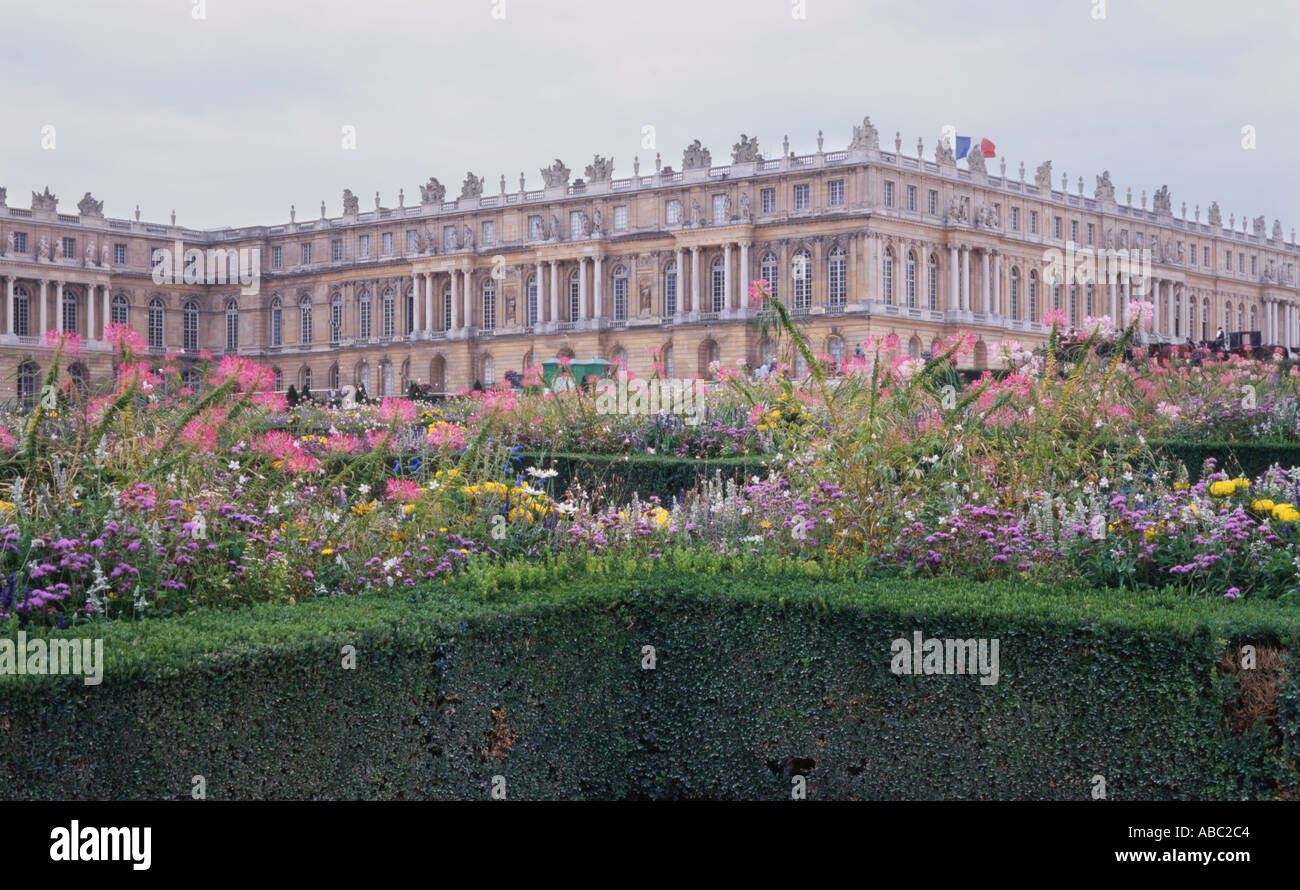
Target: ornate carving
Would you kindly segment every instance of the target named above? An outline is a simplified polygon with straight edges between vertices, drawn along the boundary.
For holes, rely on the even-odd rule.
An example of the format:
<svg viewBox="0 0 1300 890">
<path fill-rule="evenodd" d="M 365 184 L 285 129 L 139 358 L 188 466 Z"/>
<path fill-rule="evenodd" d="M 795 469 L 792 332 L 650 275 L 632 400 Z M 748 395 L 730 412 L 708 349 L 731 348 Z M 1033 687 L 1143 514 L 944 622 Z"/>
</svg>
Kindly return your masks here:
<svg viewBox="0 0 1300 890">
<path fill-rule="evenodd" d="M 849 146 L 849 150 L 879 150 L 879 136 L 877 128 L 871 122 L 869 116 L 865 116 L 862 125 L 853 127 L 853 137 Z"/>
<path fill-rule="evenodd" d="M 976 211 L 974 223 L 976 228 L 998 230 L 1000 223 L 997 210 L 992 204 L 982 204 Z"/>
<path fill-rule="evenodd" d="M 1253 230 L 1253 234 L 1257 237 L 1263 237 L 1266 230 L 1265 216 L 1261 215 L 1254 218 L 1252 222 Z"/>
<path fill-rule="evenodd" d="M 950 166 L 955 165 L 954 149 L 950 143 L 945 139 L 941 139 L 937 141 L 935 153 L 936 163 L 942 166 Z"/>
<path fill-rule="evenodd" d="M 110 268 L 110 254 L 108 245 L 103 245 L 101 249 L 101 266 L 105 268 Z"/>
<path fill-rule="evenodd" d="M 31 209 L 35 210 L 52 211 L 56 211 L 58 201 L 57 197 L 51 193 L 48 186 L 46 186 L 43 193 L 32 192 L 32 200 Z"/>
<path fill-rule="evenodd" d="M 1110 177 L 1109 171 L 1105 170 L 1102 174 L 1096 177 L 1096 185 L 1094 194 L 1095 200 L 1113 203 L 1115 199 L 1114 187 Z"/>
<path fill-rule="evenodd" d="M 753 218 L 750 195 L 747 190 L 741 193 L 740 202 L 740 220 L 747 222 L 752 222 Z"/>
<path fill-rule="evenodd" d="M 1047 160 L 1038 166 L 1035 175 L 1035 184 L 1038 189 L 1047 191 L 1051 191 L 1052 160 Z"/>
<path fill-rule="evenodd" d="M 695 226 L 702 226 L 705 224 L 704 211 L 702 206 L 698 199 L 692 198 L 691 221 Z"/>
<path fill-rule="evenodd" d="M 732 145 L 732 162 L 736 164 L 760 162 L 764 159 L 758 149 L 758 137 L 748 137 L 742 132 L 739 142 Z"/>
<path fill-rule="evenodd" d="M 439 205 L 444 202 L 446 189 L 436 177 L 430 177 L 427 184 L 420 186 L 422 204 L 431 205 Z"/>
<path fill-rule="evenodd" d="M 1162 185 L 1162 187 L 1155 192 L 1153 198 L 1153 211 L 1158 214 L 1172 215 L 1170 192 L 1167 185 Z"/>
<path fill-rule="evenodd" d="M 38 246 L 37 257 L 38 260 L 50 260 L 50 244 L 47 238 L 42 237 L 39 242 Z"/>
<path fill-rule="evenodd" d="M 652 305 L 651 292 L 651 286 L 647 283 L 641 283 L 639 290 L 639 308 L 640 314 L 645 315 L 649 314 Z"/>
<path fill-rule="evenodd" d="M 1212 202 L 1208 209 L 1208 224 L 1217 227 L 1222 227 L 1221 211 L 1217 202 Z"/>
<path fill-rule="evenodd" d="M 461 198 L 479 198 L 482 194 L 484 181 L 482 177 L 475 176 L 472 172 L 467 172 L 466 176 L 462 184 Z"/>
<path fill-rule="evenodd" d="M 0 187 L 0 206 L 6 206 L 7 194 L 7 189 L 4 187 Z"/>
<path fill-rule="evenodd" d="M 462 248 L 472 251 L 475 250 L 475 238 L 472 227 L 466 223 L 463 227 Z"/>
<path fill-rule="evenodd" d="M 103 202 L 94 200 L 90 192 L 86 192 L 83 198 L 77 205 L 80 215 L 85 216 L 103 217 Z"/>
<path fill-rule="evenodd" d="M 352 193 L 350 189 L 345 188 L 342 197 L 343 211 L 345 215 L 350 214 L 354 215 L 359 213 L 359 198 Z"/>
<path fill-rule="evenodd" d="M 700 140 L 696 139 L 684 149 L 682 165 L 683 170 L 706 169 L 712 167 L 710 150 L 703 147 Z"/>
<path fill-rule="evenodd" d="M 968 162 L 969 171 L 987 175 L 984 157 L 980 148 L 976 147 L 969 151 L 966 158 Z"/>
<path fill-rule="evenodd" d="M 1273 223 L 1271 241 L 1280 242 L 1283 240 L 1283 229 L 1280 220 L 1275 219 Z"/>
<path fill-rule="evenodd" d="M 587 180 L 591 182 L 605 182 L 612 179 L 613 169 L 613 158 L 606 159 L 596 153 L 591 164 L 587 165 L 584 172 Z"/>
<path fill-rule="evenodd" d="M 554 188 L 568 185 L 571 171 L 560 159 L 556 158 L 553 164 L 540 170 L 546 188 Z"/>
<path fill-rule="evenodd" d="M 96 265 L 95 250 L 94 243 L 90 241 L 87 245 L 84 256 L 84 266 L 89 267 Z"/>
</svg>

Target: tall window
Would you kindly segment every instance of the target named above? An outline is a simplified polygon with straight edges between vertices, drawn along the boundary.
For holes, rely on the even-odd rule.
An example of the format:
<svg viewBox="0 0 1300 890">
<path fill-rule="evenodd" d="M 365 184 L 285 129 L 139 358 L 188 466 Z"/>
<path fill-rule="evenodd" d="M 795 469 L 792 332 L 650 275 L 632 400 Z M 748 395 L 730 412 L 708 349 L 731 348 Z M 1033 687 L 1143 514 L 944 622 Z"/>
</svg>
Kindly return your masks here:
<svg viewBox="0 0 1300 890">
<path fill-rule="evenodd" d="M 127 324 L 129 316 L 129 304 L 127 299 L 124 295 L 120 294 L 113 298 L 111 305 L 111 322 L 117 324 Z"/>
<path fill-rule="evenodd" d="M 1226 302 L 1224 309 L 1224 332 L 1227 333 L 1232 331 L 1232 307 L 1230 302 Z"/>
<path fill-rule="evenodd" d="M 726 279 L 724 258 L 720 255 L 715 257 L 711 265 L 711 284 L 712 312 L 721 312 L 725 307 L 726 294 L 725 289 Z"/>
<path fill-rule="evenodd" d="M 496 383 L 495 374 L 495 363 L 492 356 L 485 356 L 482 361 L 480 382 L 486 387 L 491 387 Z"/>
<path fill-rule="evenodd" d="M 405 298 L 405 304 L 406 334 L 409 335 L 415 330 L 415 293 L 414 286 L 406 289 Z"/>
<path fill-rule="evenodd" d="M 1090 283 L 1085 286 L 1085 317 L 1093 317 L 1095 313 L 1095 308 L 1094 285 Z"/>
<path fill-rule="evenodd" d="M 312 345 L 313 340 L 312 321 L 312 306 L 309 298 L 304 297 L 300 303 L 300 344 L 306 346 Z"/>
<path fill-rule="evenodd" d="M 528 277 L 527 290 L 527 324 L 530 326 L 536 325 L 539 319 L 538 315 L 539 305 L 539 282 L 537 274 L 534 274 Z"/>
<path fill-rule="evenodd" d="M 148 344 L 151 349 L 162 349 L 164 342 L 164 305 L 160 299 L 155 298 L 150 301 L 148 309 Z"/>
<path fill-rule="evenodd" d="M 192 300 L 187 302 L 183 308 L 183 348 L 186 353 L 197 353 L 199 349 L 199 311 L 198 304 Z"/>
<path fill-rule="evenodd" d="M 1202 310 L 1201 314 L 1202 322 L 1202 341 L 1208 341 L 1210 338 L 1209 324 L 1211 315 L 1209 298 L 1204 298 L 1202 304 Z"/>
<path fill-rule="evenodd" d="M 328 388 L 333 391 L 340 390 L 340 371 L 338 363 L 334 363 L 330 368 L 328 374 Z"/>
<path fill-rule="evenodd" d="M 331 297 L 330 318 L 330 343 L 337 343 L 342 339 L 343 317 L 343 303 L 341 294 L 336 293 Z"/>
<path fill-rule="evenodd" d="M 1011 318 L 1017 320 L 1020 318 L 1020 277 L 1018 268 L 1012 267 L 1010 274 L 1009 298 Z"/>
<path fill-rule="evenodd" d="M 810 308 L 811 302 L 813 271 L 811 256 L 806 249 L 801 249 L 794 254 L 792 260 L 793 294 L 793 308 L 797 310 L 804 310 Z"/>
<path fill-rule="evenodd" d="M 828 253 L 828 305 L 839 308 L 845 304 L 847 295 L 846 262 L 846 252 L 843 247 L 836 246 Z"/>
<path fill-rule="evenodd" d="M 37 393 L 37 367 L 33 362 L 25 361 L 19 367 L 17 382 L 17 392 L 20 403 L 26 406 L 34 406 Z"/>
<path fill-rule="evenodd" d="M 1029 321 L 1038 321 L 1038 279 L 1036 271 L 1031 270 L 1029 277 L 1028 306 Z"/>
<path fill-rule="evenodd" d="M 362 292 L 358 300 L 359 310 L 359 318 L 358 335 L 360 339 L 365 340 L 371 338 L 371 300 L 368 292 Z"/>
<path fill-rule="evenodd" d="M 678 310 L 678 273 L 675 261 L 671 261 L 665 268 L 664 277 L 664 315 L 675 315 Z"/>
<path fill-rule="evenodd" d="M 581 297 L 580 274 L 579 269 L 574 269 L 569 278 L 569 321 L 573 322 L 579 319 L 581 312 Z"/>
<path fill-rule="evenodd" d="M 310 367 L 304 367 L 300 373 L 301 387 L 303 392 L 310 392 L 312 385 L 312 372 Z"/>
<path fill-rule="evenodd" d="M 779 265 L 777 257 L 774 253 L 770 252 L 764 254 L 760 261 L 760 277 L 768 282 L 772 299 L 779 299 L 778 291 L 779 271 Z"/>
<path fill-rule="evenodd" d="M 232 299 L 226 304 L 225 313 L 226 353 L 234 353 L 238 351 L 239 331 L 239 315 L 237 301 Z"/>
<path fill-rule="evenodd" d="M 15 333 L 20 336 L 30 336 L 30 295 L 24 286 L 16 286 L 14 293 L 13 308 L 14 327 Z"/>
<path fill-rule="evenodd" d="M 395 333 L 395 301 L 392 289 L 386 289 L 383 294 L 382 299 L 381 336 L 386 339 L 392 338 Z"/>
<path fill-rule="evenodd" d="M 283 342 L 283 312 L 281 300 L 278 297 L 273 299 L 271 306 L 270 330 L 271 336 L 271 341 L 270 345 L 273 347 L 280 347 Z"/>
<path fill-rule="evenodd" d="M 452 296 L 449 284 L 444 290 L 443 299 L 443 331 L 450 330 L 452 323 Z"/>
<path fill-rule="evenodd" d="M 882 261 L 882 296 L 885 303 L 891 306 L 894 302 L 894 258 L 891 248 L 886 248 Z"/>
<path fill-rule="evenodd" d="M 61 318 L 62 324 L 61 331 L 72 333 L 77 332 L 77 298 L 75 292 L 65 288 L 63 293 Z"/>
<path fill-rule="evenodd" d="M 615 268 L 613 275 L 614 297 L 614 320 L 623 321 L 627 319 L 628 286 L 628 277 L 627 270 L 624 266 L 620 265 Z"/>
<path fill-rule="evenodd" d="M 932 253 L 928 259 L 927 280 L 927 305 L 930 310 L 937 310 L 938 268 L 937 257 Z"/>
<path fill-rule="evenodd" d="M 1071 284 L 1069 294 L 1069 321 L 1072 326 L 1077 324 L 1078 310 L 1078 284 Z"/>
<path fill-rule="evenodd" d="M 497 315 L 496 288 L 495 280 L 488 276 L 482 283 L 482 328 L 486 330 L 492 330 L 496 328 Z"/>
<path fill-rule="evenodd" d="M 917 291 L 916 282 L 916 259 L 914 253 L 909 251 L 906 258 L 905 265 L 905 273 L 906 305 L 910 308 L 915 308 Z"/>
</svg>

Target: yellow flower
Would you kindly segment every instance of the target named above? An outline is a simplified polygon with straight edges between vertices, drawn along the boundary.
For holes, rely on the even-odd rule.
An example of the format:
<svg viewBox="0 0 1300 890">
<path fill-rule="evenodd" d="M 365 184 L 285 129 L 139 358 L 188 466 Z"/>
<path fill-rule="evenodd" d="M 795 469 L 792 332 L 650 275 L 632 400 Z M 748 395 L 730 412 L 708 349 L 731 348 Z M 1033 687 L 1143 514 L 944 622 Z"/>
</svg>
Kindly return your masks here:
<svg viewBox="0 0 1300 890">
<path fill-rule="evenodd" d="M 1234 481 L 1220 480 L 1212 482 L 1209 488 L 1209 493 L 1213 496 L 1227 496 L 1233 494 L 1238 489 Z"/>
<path fill-rule="evenodd" d="M 1286 503 L 1275 504 L 1272 510 L 1272 517 L 1277 520 L 1287 522 L 1294 522 L 1300 520 L 1300 511 L 1297 511 L 1294 505 Z"/>
<path fill-rule="evenodd" d="M 1250 508 L 1252 511 L 1260 514 L 1270 514 L 1275 505 L 1273 501 L 1268 499 L 1257 499 L 1251 503 Z"/>
<path fill-rule="evenodd" d="M 353 515 L 357 517 L 361 517 L 370 513 L 375 509 L 377 502 L 373 500 L 365 503 L 359 503 L 352 508 Z"/>
<path fill-rule="evenodd" d="M 17 510 L 16 504 L 6 501 L 0 501 L 0 515 L 9 516 Z"/>
<path fill-rule="evenodd" d="M 1236 488 L 1241 488 L 1248 489 L 1250 486 L 1250 481 L 1245 478 L 1239 477 L 1231 481 Z"/>
<path fill-rule="evenodd" d="M 326 556 L 331 555 L 335 552 L 333 548 L 325 548 L 320 551 L 320 554 Z"/>
<path fill-rule="evenodd" d="M 1189 489 L 1189 484 L 1185 482 L 1178 482 L 1174 484 L 1174 489 L 1177 491 L 1185 491 Z"/>
</svg>

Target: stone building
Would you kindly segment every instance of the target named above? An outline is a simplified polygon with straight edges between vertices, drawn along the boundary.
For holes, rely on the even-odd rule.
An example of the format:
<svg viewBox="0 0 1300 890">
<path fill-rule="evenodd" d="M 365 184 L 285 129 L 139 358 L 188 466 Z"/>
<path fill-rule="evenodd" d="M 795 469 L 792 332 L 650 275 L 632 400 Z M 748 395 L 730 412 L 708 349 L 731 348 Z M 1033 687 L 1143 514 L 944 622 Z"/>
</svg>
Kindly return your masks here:
<svg viewBox="0 0 1300 890">
<path fill-rule="evenodd" d="M 363 383 L 371 394 L 401 393 L 412 380 L 445 392 L 494 381 L 557 355 L 619 359 L 643 376 L 657 357 L 670 377 L 709 376 L 711 362 L 759 364 L 772 353 L 753 324 L 747 291 L 751 279 L 768 278 L 820 352 L 843 357 L 866 337 L 898 336 L 899 350 L 919 356 L 958 330 L 976 335 L 970 366 L 997 367 L 1005 344 L 1039 345 L 1045 336 L 1044 315 L 1053 309 L 1080 326 L 1086 316 L 1117 315 L 1140 293 L 1158 306 L 1147 336 L 1160 341 L 1212 340 L 1218 331 L 1261 330 L 1266 343 L 1300 345 L 1295 235 L 1284 241 L 1280 222 L 1224 223 L 1217 205 L 1175 215 L 1167 188 L 1118 201 L 1108 172 L 1096 177 L 1091 197 L 1043 163 L 1032 177 L 991 172 L 977 150 L 959 164 L 942 141 L 927 161 L 920 140 L 913 152 L 881 150 L 876 128 L 865 118 L 846 150 L 796 154 L 763 157 L 756 140 L 742 135 L 727 166 L 717 166 L 698 140 L 683 151 L 680 170 L 665 166 L 615 179 L 612 160 L 596 156 L 578 179 L 559 159 L 541 171 L 543 189 L 508 189 L 503 175 L 495 195 L 471 172 L 453 199 L 436 178 L 421 186 L 419 203 L 360 210 L 360 199 L 345 190 L 343 212 L 280 225 L 198 231 L 171 224 L 108 217 L 88 192 L 74 214 L 59 212 L 56 195 L 33 192 L 30 208 L 9 207 L 0 188 L 0 398 L 31 397 L 51 356 L 44 332 L 75 329 L 83 340 L 71 375 L 93 382 L 112 374 L 112 352 L 104 340 L 105 323 L 129 322 L 154 352 L 192 369 L 202 353 L 240 353 L 275 368 L 280 383 L 319 390 Z"/>
</svg>

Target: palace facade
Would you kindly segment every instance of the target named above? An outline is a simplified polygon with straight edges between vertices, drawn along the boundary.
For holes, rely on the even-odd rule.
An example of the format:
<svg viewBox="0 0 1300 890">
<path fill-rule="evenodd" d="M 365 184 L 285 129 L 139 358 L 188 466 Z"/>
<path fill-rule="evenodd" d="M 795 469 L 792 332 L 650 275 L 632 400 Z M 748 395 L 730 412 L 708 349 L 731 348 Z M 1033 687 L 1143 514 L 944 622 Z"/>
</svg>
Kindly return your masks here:
<svg viewBox="0 0 1300 890">
<path fill-rule="evenodd" d="M 77 331 L 82 343 L 70 375 L 93 383 L 113 373 L 113 352 L 103 338 L 106 323 L 130 323 L 159 358 L 170 356 L 192 375 L 202 352 L 244 354 L 274 368 L 282 388 L 338 389 L 349 382 L 375 395 L 403 393 L 411 381 L 445 392 L 494 381 L 554 356 L 621 359 L 637 374 L 648 375 L 654 353 L 670 377 L 709 376 L 711 362 L 759 364 L 773 353 L 752 322 L 748 283 L 761 276 L 804 323 L 814 349 L 842 358 L 867 337 L 897 336 L 900 350 L 919 356 L 961 330 L 976 336 L 966 365 L 995 368 L 1011 340 L 1029 349 L 1045 339 L 1044 313 L 1056 309 L 1076 324 L 1088 316 L 1121 315 L 1129 299 L 1142 293 L 1157 306 L 1148 336 L 1158 341 L 1211 340 L 1218 331 L 1261 330 L 1266 344 L 1300 345 L 1295 232 L 1285 241 L 1279 221 L 1223 224 L 1218 206 L 1175 214 L 1167 189 L 1118 200 L 1108 172 L 1096 177 L 1091 197 L 1043 163 L 1031 179 L 990 170 L 977 149 L 959 164 L 942 141 L 928 161 L 919 140 L 915 153 L 881 150 L 877 131 L 866 118 L 845 150 L 798 154 L 762 157 L 756 140 L 740 137 L 729 165 L 717 166 L 698 140 L 684 151 L 680 171 L 656 163 L 654 173 L 614 179 L 612 161 L 596 156 L 579 180 L 559 161 L 541 170 L 544 188 L 507 190 L 504 175 L 495 195 L 471 172 L 452 201 L 436 178 L 420 187 L 421 201 L 364 211 L 346 190 L 341 213 L 277 226 L 194 230 L 174 225 L 106 217 L 88 192 L 74 213 L 62 213 L 48 188 L 26 209 L 8 206 L 0 188 L 0 398 L 30 400 L 49 362 L 48 330 Z M 1063 281 L 1054 270 L 1066 252 L 1144 255 L 1140 280 L 1103 261 L 1095 278 Z"/>
</svg>

